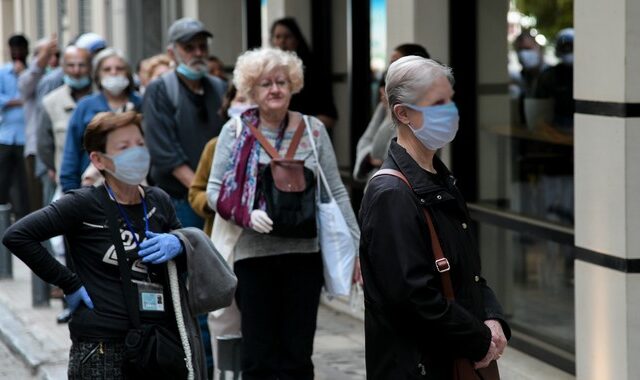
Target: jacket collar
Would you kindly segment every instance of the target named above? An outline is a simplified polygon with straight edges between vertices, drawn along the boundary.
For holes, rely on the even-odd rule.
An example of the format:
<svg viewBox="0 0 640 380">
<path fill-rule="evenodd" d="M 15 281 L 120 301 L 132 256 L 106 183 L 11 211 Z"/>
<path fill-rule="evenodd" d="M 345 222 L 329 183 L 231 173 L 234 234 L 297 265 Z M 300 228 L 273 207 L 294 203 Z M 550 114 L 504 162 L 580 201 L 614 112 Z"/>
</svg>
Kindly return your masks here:
<svg viewBox="0 0 640 380">
<path fill-rule="evenodd" d="M 455 185 L 455 179 L 449 170 L 441 160 L 436 156 L 434 156 L 434 167 L 443 181 L 439 181 L 436 176 L 427 172 L 419 166 L 417 162 L 410 156 L 404 147 L 400 146 L 397 142 L 397 138 L 394 138 L 391 142 L 389 150 L 389 158 L 382 167 L 391 168 L 394 166 L 406 176 L 414 191 L 419 196 L 427 196 L 427 202 L 433 200 L 434 202 L 453 199 L 454 197 L 447 188 Z"/>
</svg>

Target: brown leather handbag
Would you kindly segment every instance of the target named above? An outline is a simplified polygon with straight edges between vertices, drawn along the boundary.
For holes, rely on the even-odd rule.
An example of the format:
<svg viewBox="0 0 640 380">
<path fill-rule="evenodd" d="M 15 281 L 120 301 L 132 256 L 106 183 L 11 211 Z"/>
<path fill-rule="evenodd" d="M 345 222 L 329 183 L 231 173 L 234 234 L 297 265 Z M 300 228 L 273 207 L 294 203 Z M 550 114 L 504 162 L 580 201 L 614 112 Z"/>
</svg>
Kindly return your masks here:
<svg viewBox="0 0 640 380">
<path fill-rule="evenodd" d="M 432 243 L 432 249 L 434 253 L 436 268 L 440 274 L 443 292 L 446 299 L 450 301 L 454 301 L 454 292 L 449 271 L 450 265 L 447 259 L 444 255 L 440 242 L 435 230 L 431 217 L 425 208 L 423 208 Z M 488 367 L 480 369 L 475 369 L 471 360 L 464 358 L 456 358 L 453 363 L 452 380 L 501 380 L 496 360 L 491 361 Z M 402 172 L 392 169 L 381 169 L 373 176 L 386 175 L 394 176 L 400 179 L 413 190 L 412 186 Z"/>
</svg>

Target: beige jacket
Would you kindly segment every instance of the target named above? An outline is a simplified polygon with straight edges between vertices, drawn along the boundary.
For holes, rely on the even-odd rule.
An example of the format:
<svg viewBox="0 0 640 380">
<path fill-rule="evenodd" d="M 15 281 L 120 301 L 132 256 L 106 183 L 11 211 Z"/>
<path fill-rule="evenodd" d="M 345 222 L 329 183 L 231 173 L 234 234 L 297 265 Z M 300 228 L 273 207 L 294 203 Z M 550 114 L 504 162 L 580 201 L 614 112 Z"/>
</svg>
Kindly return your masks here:
<svg viewBox="0 0 640 380">
<path fill-rule="evenodd" d="M 71 95 L 71 88 L 67 85 L 63 85 L 46 95 L 42 100 L 43 106 L 51 121 L 53 137 L 54 137 L 55 153 L 54 158 L 56 173 L 60 173 L 60 169 L 66 136 L 68 123 L 77 104 Z"/>
</svg>

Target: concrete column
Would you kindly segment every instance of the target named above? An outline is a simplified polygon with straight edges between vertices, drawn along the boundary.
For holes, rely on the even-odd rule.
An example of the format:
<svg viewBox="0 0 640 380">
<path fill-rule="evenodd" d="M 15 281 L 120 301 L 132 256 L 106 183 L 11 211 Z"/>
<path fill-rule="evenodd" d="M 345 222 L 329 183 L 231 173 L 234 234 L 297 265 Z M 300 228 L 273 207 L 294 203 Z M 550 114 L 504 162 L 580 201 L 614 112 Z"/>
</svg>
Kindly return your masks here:
<svg viewBox="0 0 640 380">
<path fill-rule="evenodd" d="M 65 34 L 65 41 L 69 41 L 77 36 L 78 36 L 80 28 L 79 21 L 80 17 L 79 12 L 79 0 L 67 0 L 66 16 L 64 21 L 65 25 L 64 26 L 66 31 Z"/>
<path fill-rule="evenodd" d="M 285 17 L 291 17 L 295 18 L 305 39 L 313 51 L 313 46 L 311 46 L 311 0 L 267 0 L 266 18 L 266 22 L 263 22 L 262 28 L 263 32 L 263 45 L 269 45 L 269 36 L 270 28 L 275 20 Z M 333 6 L 341 6 L 344 4 L 338 4 L 334 1 Z"/>
<path fill-rule="evenodd" d="M 183 0 L 182 5 L 183 11 L 182 9 L 183 17 L 189 17 L 197 19 L 199 18 L 199 0 Z"/>
<path fill-rule="evenodd" d="M 129 63 L 133 66 L 137 63 L 132 60 L 131 48 L 129 43 L 130 39 L 130 33 L 129 24 L 126 22 L 128 9 L 126 0 L 111 0 L 111 8 L 106 10 L 110 16 L 108 19 L 109 23 L 106 27 L 106 32 L 104 36 L 109 40 L 111 44 L 124 52 L 125 56 L 129 59 Z"/>
<path fill-rule="evenodd" d="M 2 23 L 0 23 L 0 60 L 3 62 L 7 62 L 10 58 L 7 43 L 8 38 L 12 35 L 15 30 L 14 4 L 14 0 L 0 0 L 0 20 L 2 20 Z"/>
<path fill-rule="evenodd" d="M 640 101 L 640 77 L 636 74 L 640 63 L 640 26 L 636 21 L 640 14 L 640 3 L 635 0 L 614 0 L 603 2 L 596 0 L 575 1 L 575 53 L 574 96 L 576 100 L 575 135 L 575 244 L 592 252 L 588 255 L 579 253 L 575 264 L 576 355 L 577 379 L 607 379 L 631 380 L 640 378 L 640 297 L 640 275 L 636 271 L 640 257 L 640 199 L 637 192 L 640 187 L 640 114 L 638 108 Z"/>
<path fill-rule="evenodd" d="M 98 34 L 104 37 L 108 41 L 109 45 L 114 46 L 113 42 L 110 37 L 109 32 L 110 31 L 109 24 L 111 18 L 110 11 L 107 6 L 105 0 L 92 0 L 90 4 L 91 22 L 90 31 Z M 117 28 L 125 28 L 125 19 L 116 20 L 117 24 Z M 124 47 L 118 46 L 120 50 Z"/>
<path fill-rule="evenodd" d="M 349 42 L 348 31 L 349 15 L 348 11 L 349 1 L 333 1 L 332 6 L 332 68 L 334 76 L 341 79 L 334 81 L 333 86 L 334 101 L 336 105 L 339 117 L 333 129 L 333 142 L 339 167 L 351 167 L 351 152 L 350 148 L 351 142 L 349 121 L 351 120 L 350 97 L 348 78 L 350 68 L 349 53 Z"/>
<path fill-rule="evenodd" d="M 58 20 L 57 16 L 58 10 L 58 1 L 45 1 L 44 6 L 42 12 L 44 12 L 44 37 L 49 37 L 53 33 L 58 33 Z M 60 36 L 58 36 L 60 43 Z"/>
<path fill-rule="evenodd" d="M 432 57 L 446 64 L 449 60 L 449 5 L 447 0 L 432 0 L 428 1 L 414 0 L 387 0 L 387 43 L 388 57 L 397 45 L 404 43 L 417 43 L 426 47 Z"/>
<path fill-rule="evenodd" d="M 242 22 L 238 21 L 243 19 L 242 14 L 243 8 L 242 1 L 232 0 L 219 0 L 217 1 L 201 1 L 199 5 L 199 18 L 214 35 L 210 47 L 210 53 L 220 58 L 227 67 L 233 66 L 238 56 L 244 51 L 243 44 L 244 39 L 243 37 L 245 29 Z"/>
</svg>

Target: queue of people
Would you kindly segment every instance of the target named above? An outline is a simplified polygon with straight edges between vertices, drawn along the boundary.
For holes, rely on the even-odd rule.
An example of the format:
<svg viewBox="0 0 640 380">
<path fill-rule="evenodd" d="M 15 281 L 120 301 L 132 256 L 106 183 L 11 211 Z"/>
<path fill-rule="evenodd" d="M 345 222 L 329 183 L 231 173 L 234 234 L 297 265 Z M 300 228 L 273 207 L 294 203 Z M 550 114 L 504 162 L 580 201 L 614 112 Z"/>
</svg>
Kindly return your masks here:
<svg viewBox="0 0 640 380">
<path fill-rule="evenodd" d="M 62 50 L 61 68 L 53 69 L 57 48 L 56 36 L 41 43 L 34 63 L 27 65 L 28 45 L 21 35 L 9 40 L 13 62 L 0 70 L 0 204 L 9 203 L 11 187 L 27 188 L 25 124 L 33 123 L 36 151 L 47 178 L 58 186 L 58 195 L 49 194 L 37 208 L 15 208 L 16 221 L 3 236 L 3 243 L 45 281 L 61 288 L 71 316 L 69 327 L 72 343 L 68 371 L 69 379 L 108 378 L 214 378 L 213 344 L 219 335 L 241 334 L 243 379 L 314 379 L 312 356 L 320 294 L 327 272 L 315 209 L 319 203 L 334 201 L 348 230 L 348 244 L 360 249 L 360 260 L 351 260 L 353 283 L 364 283 L 368 377 L 372 379 L 449 378 L 456 358 L 477 369 L 490 368 L 500 357 L 511 334 L 500 306 L 481 275 L 478 253 L 470 230 L 468 211 L 451 174 L 434 153 L 454 139 L 459 116 L 453 100 L 451 69 L 430 59 L 425 48 L 414 44 L 398 45 L 382 85 L 378 110 L 359 146 L 355 176 L 370 181 L 360 213 L 359 224 L 340 174 L 329 131 L 338 117 L 329 86 L 293 18 L 278 19 L 271 27 L 271 46 L 244 52 L 235 62 L 232 79 L 226 79 L 221 61 L 210 54 L 208 41 L 213 35 L 200 21 L 183 17 L 169 27 L 167 51 L 140 62 L 137 74 L 123 54 L 94 33 L 83 34 Z M 64 235 L 66 264 L 56 260 L 40 243 Z M 450 270 L 457 301 L 451 300 L 440 281 L 441 272 Z M 438 239 L 447 257 L 447 270 L 435 265 Z M 226 277 L 206 276 L 211 265 L 234 271 Z M 393 169 L 407 185 L 392 177 L 379 178 L 378 168 Z"/>
</svg>

